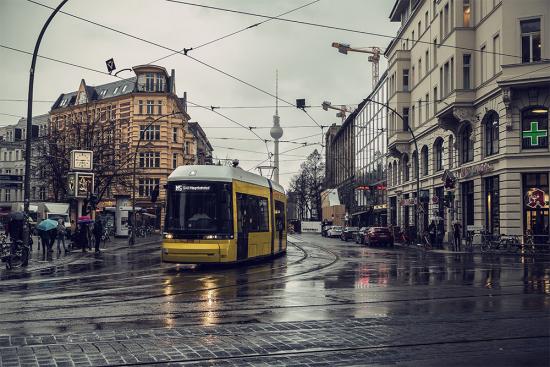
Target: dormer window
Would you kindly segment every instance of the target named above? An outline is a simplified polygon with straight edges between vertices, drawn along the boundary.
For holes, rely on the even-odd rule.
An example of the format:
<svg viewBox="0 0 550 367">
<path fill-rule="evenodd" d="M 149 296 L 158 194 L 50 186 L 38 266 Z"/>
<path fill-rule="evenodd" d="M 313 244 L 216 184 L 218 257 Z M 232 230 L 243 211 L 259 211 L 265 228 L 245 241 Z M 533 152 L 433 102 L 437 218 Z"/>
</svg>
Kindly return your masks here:
<svg viewBox="0 0 550 367">
<path fill-rule="evenodd" d="M 101 91 L 100 95 L 103 97 L 106 95 L 107 89 L 105 89 Z"/>
<path fill-rule="evenodd" d="M 160 92 L 164 92 L 164 88 L 165 82 L 164 75 L 161 73 L 157 73 L 156 76 L 156 91 Z"/>
<path fill-rule="evenodd" d="M 152 73 L 146 73 L 145 84 L 145 91 L 151 92 L 155 90 L 154 87 L 154 74 Z"/>
<path fill-rule="evenodd" d="M 119 87 L 116 87 L 114 91 L 113 90 L 113 95 L 116 95 L 118 93 Z"/>
<path fill-rule="evenodd" d="M 127 89 L 127 85 L 124 85 L 121 91 L 123 94 Z"/>
</svg>

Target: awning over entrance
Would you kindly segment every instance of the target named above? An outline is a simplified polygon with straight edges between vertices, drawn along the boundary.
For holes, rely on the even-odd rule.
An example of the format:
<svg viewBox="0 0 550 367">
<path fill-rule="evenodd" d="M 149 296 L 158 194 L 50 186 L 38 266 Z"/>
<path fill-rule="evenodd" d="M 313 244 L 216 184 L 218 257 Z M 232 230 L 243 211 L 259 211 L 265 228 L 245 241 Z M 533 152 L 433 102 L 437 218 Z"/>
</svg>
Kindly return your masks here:
<svg viewBox="0 0 550 367">
<path fill-rule="evenodd" d="M 46 209 L 49 213 L 56 214 L 68 214 L 69 210 L 69 204 L 67 203 L 44 203 Z"/>
</svg>

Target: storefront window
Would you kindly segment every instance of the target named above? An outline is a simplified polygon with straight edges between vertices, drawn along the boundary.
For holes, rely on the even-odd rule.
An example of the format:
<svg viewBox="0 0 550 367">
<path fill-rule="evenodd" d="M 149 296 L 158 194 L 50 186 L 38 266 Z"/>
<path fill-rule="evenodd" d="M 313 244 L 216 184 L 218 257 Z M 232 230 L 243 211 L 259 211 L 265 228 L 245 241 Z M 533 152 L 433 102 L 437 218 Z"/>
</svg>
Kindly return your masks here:
<svg viewBox="0 0 550 367">
<path fill-rule="evenodd" d="M 391 197 L 389 198 L 390 206 L 390 224 L 395 226 L 396 224 L 397 226 L 397 198 L 395 197 Z"/>
<path fill-rule="evenodd" d="M 523 111 L 522 116 L 522 145 L 523 149 L 529 149 L 548 148 L 548 109 L 544 107 L 534 107 Z"/>
<path fill-rule="evenodd" d="M 524 227 L 526 232 L 529 231 L 533 234 L 535 243 L 548 243 L 549 237 L 549 196 L 548 173 L 532 173 L 523 175 L 523 192 L 524 214 Z"/>
<path fill-rule="evenodd" d="M 474 181 L 468 181 L 461 184 L 462 208 L 462 220 L 464 234 L 467 229 L 467 225 L 474 225 Z"/>
<path fill-rule="evenodd" d="M 444 186 L 435 188 L 434 194 L 437 199 L 436 209 L 437 211 L 437 215 L 434 219 L 436 220 L 438 233 L 441 242 L 443 238 L 445 231 L 445 214 L 446 214 L 444 202 Z"/>
<path fill-rule="evenodd" d="M 485 226 L 487 231 L 494 234 L 498 234 L 500 229 L 500 225 L 499 196 L 499 176 L 493 176 L 485 179 L 485 209 L 486 213 L 485 220 Z"/>
</svg>

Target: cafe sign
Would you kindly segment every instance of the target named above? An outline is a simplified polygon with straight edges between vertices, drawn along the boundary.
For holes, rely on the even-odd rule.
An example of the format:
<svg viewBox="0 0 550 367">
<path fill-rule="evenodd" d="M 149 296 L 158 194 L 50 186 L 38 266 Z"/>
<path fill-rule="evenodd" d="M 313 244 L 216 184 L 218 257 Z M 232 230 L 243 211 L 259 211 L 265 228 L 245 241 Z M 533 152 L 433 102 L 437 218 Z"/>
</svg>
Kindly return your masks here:
<svg viewBox="0 0 550 367">
<path fill-rule="evenodd" d="M 402 199 L 400 202 L 400 205 L 403 206 L 412 206 L 416 205 L 416 198 L 410 198 L 406 199 Z"/>
<path fill-rule="evenodd" d="M 478 175 L 482 175 L 489 172 L 493 171 L 494 169 L 493 165 L 489 163 L 481 163 L 483 164 L 473 165 L 475 166 L 464 167 L 457 171 L 458 176 L 462 179 L 473 177 Z"/>
</svg>

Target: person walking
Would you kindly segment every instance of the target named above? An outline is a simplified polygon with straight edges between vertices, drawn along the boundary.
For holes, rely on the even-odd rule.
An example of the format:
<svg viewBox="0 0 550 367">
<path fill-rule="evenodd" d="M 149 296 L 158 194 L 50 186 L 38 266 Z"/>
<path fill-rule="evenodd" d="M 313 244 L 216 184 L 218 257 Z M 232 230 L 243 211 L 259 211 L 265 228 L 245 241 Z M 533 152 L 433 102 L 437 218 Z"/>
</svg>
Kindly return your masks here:
<svg viewBox="0 0 550 367">
<path fill-rule="evenodd" d="M 81 222 L 78 226 L 76 236 L 77 242 L 80 247 L 81 247 L 82 251 L 83 252 L 87 252 L 88 243 L 87 224 Z"/>
<path fill-rule="evenodd" d="M 96 219 L 96 220 L 93 227 L 93 231 L 95 243 L 95 252 L 98 253 L 100 252 L 100 245 L 101 237 L 103 233 L 103 225 L 101 220 L 100 219 Z"/>
<path fill-rule="evenodd" d="M 62 252 L 61 251 L 60 245 L 63 244 L 63 248 L 65 253 L 69 252 L 68 251 L 65 242 L 65 237 L 66 231 L 63 219 L 58 219 L 58 224 L 56 229 L 57 249 L 58 253 Z"/>
<path fill-rule="evenodd" d="M 460 223 L 461 222 L 456 221 L 453 226 L 454 248 L 453 246 L 453 251 L 460 251 L 461 249 L 461 235 L 462 227 Z"/>
<path fill-rule="evenodd" d="M 434 220 L 432 220 L 428 227 L 428 231 L 430 239 L 430 244 L 431 242 L 432 247 L 436 247 L 436 225 Z"/>
</svg>

